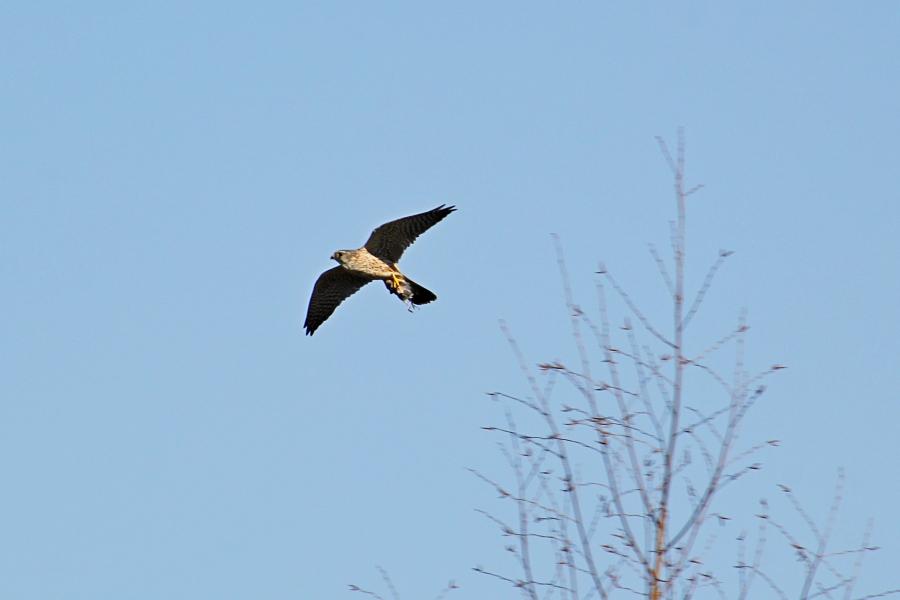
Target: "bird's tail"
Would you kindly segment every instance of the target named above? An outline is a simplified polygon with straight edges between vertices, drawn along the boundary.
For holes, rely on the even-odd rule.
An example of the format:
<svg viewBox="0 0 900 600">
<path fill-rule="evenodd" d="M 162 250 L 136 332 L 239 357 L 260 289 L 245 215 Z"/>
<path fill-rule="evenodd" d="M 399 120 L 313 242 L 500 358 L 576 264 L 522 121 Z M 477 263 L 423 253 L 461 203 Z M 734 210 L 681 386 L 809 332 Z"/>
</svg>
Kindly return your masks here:
<svg viewBox="0 0 900 600">
<path fill-rule="evenodd" d="M 408 278 L 405 278 L 406 283 L 409 285 L 411 293 L 409 300 L 412 304 L 417 305 L 426 304 L 436 300 L 437 296 L 431 291 Z"/>
<path fill-rule="evenodd" d="M 401 300 L 409 302 L 414 305 L 420 305 L 429 303 L 436 300 L 437 296 L 434 293 L 405 276 L 403 278 L 396 289 L 392 287 L 390 280 L 384 282 L 389 291 L 398 296 Z"/>
</svg>

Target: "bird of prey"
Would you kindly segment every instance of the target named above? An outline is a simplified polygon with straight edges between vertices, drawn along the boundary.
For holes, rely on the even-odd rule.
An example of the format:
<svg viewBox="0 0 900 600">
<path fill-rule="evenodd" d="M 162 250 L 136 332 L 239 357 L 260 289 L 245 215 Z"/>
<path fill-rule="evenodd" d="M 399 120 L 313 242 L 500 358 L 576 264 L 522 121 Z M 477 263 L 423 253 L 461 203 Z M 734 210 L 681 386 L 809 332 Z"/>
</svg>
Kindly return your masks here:
<svg viewBox="0 0 900 600">
<path fill-rule="evenodd" d="M 316 281 L 310 300 L 304 325 L 307 335 L 312 335 L 316 330 L 335 310 L 342 302 L 370 281 L 382 280 L 389 292 L 395 295 L 412 310 L 414 305 L 426 304 L 435 300 L 437 295 L 402 274 L 396 265 L 405 250 L 424 232 L 455 210 L 454 206 L 441 205 L 431 210 L 389 222 L 376 228 L 360 249 L 335 251 L 330 258 L 340 264 L 322 273 Z"/>
</svg>

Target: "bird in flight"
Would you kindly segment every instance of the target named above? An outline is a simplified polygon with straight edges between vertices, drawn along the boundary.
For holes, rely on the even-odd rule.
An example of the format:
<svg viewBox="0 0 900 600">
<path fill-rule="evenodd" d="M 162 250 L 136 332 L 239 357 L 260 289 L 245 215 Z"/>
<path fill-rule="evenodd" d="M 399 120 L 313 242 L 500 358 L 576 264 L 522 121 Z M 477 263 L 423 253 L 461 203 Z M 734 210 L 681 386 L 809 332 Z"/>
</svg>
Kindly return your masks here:
<svg viewBox="0 0 900 600">
<path fill-rule="evenodd" d="M 379 226 L 371 234 L 363 247 L 352 250 L 337 250 L 330 257 L 340 264 L 321 274 L 316 281 L 310 300 L 304 325 L 307 335 L 312 335 L 343 301 L 371 281 L 382 280 L 389 292 L 395 295 L 412 309 L 414 305 L 426 304 L 435 300 L 436 294 L 416 283 L 399 271 L 396 265 L 403 253 L 421 234 L 456 210 L 454 206 L 441 205 L 431 210 L 398 219 Z"/>
</svg>

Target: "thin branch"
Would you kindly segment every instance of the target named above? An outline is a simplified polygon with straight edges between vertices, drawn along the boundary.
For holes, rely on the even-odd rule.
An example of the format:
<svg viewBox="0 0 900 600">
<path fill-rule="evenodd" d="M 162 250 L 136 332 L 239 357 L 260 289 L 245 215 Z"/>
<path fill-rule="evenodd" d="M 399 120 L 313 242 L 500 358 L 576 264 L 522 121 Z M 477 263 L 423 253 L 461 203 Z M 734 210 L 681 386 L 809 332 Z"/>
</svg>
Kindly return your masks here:
<svg viewBox="0 0 900 600">
<path fill-rule="evenodd" d="M 868 546 L 873 527 L 873 520 L 870 518 L 867 522 L 860 548 L 853 566 L 853 574 L 844 596 L 845 600 L 850 600 L 853 590 L 861 569 L 863 560 L 866 552 L 865 551 Z"/>
<path fill-rule="evenodd" d="M 668 290 L 670 295 L 674 295 L 675 291 L 673 283 L 664 262 L 653 244 L 648 244 L 650 252 L 657 266 L 659 272 Z"/>
<path fill-rule="evenodd" d="M 900 594 L 900 589 L 893 589 L 889 590 L 856 598 L 855 600 L 872 600 L 872 599 L 885 597 L 891 595 Z"/>
<path fill-rule="evenodd" d="M 391 593 L 394 600 L 400 600 L 400 597 L 389 575 L 385 569 L 380 566 L 376 566 L 376 568 L 379 572 L 385 584 Z"/>
<path fill-rule="evenodd" d="M 699 362 L 722 347 L 740 334 L 745 333 L 750 327 L 744 324 L 722 337 L 695 357 L 691 359 L 687 359 L 692 363 L 697 363 Z"/>
<path fill-rule="evenodd" d="M 647 379 L 643 370 L 645 365 L 640 354 L 640 350 L 635 339 L 634 331 L 629 321 L 625 321 L 629 340 L 632 350 L 632 355 L 638 359 L 633 362 L 638 379 L 640 390 L 639 396 L 652 423 L 656 434 L 656 439 L 662 440 L 663 433 L 661 425 L 650 400 L 648 386 L 646 385 Z"/>
<path fill-rule="evenodd" d="M 712 284 L 714 277 L 726 258 L 734 253 L 728 251 L 720 250 L 719 255 L 717 259 L 710 268 L 703 282 L 694 301 L 685 316 L 683 324 L 686 328 L 699 309 L 704 299 Z"/>
<path fill-rule="evenodd" d="M 825 530 L 822 534 L 817 534 L 819 544 L 812 563 L 808 571 L 800 596 L 801 600 L 805 600 L 808 596 L 810 588 L 814 580 L 817 569 L 822 560 L 829 539 L 836 515 L 843 497 L 843 489 L 844 477 L 843 470 L 840 468 L 832 505 L 829 512 Z"/>
<path fill-rule="evenodd" d="M 788 600 L 788 597 L 785 593 L 766 573 L 759 569 L 753 567 L 749 567 L 762 579 L 766 582 L 773 591 L 783 600 Z"/>
<path fill-rule="evenodd" d="M 677 345 L 663 336 L 649 321 L 634 303 L 629 295 L 621 287 L 611 273 L 601 265 L 600 269 L 597 274 L 604 275 L 635 316 L 650 333 L 667 345 L 673 348 Z"/>
<path fill-rule="evenodd" d="M 676 164 L 672 157 L 667 145 L 664 139 L 660 136 L 654 136 L 666 161 L 669 167 L 672 171 L 673 175 L 677 173 L 678 171 Z"/>
<path fill-rule="evenodd" d="M 349 590 L 353 592 L 357 592 L 374 597 L 377 600 L 386 600 L 382 596 L 374 592 L 365 589 L 358 586 L 354 584 L 349 584 Z"/>
<path fill-rule="evenodd" d="M 448 594 L 454 590 L 459 589 L 459 586 L 452 579 L 445 588 L 436 596 L 435 600 L 443 600 Z"/>
</svg>

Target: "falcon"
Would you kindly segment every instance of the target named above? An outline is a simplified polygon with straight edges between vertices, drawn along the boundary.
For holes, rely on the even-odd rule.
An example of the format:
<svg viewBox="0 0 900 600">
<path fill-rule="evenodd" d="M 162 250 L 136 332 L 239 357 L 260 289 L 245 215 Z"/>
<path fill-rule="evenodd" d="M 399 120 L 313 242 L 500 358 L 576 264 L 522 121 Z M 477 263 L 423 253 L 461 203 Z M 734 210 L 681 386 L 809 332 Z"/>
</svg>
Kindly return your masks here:
<svg viewBox="0 0 900 600">
<path fill-rule="evenodd" d="M 363 247 L 352 250 L 337 250 L 329 257 L 340 264 L 321 274 L 316 281 L 310 300 L 304 325 L 307 335 L 312 335 L 343 301 L 371 281 L 382 280 L 389 292 L 408 305 L 410 311 L 415 306 L 429 303 L 437 299 L 434 293 L 410 279 L 398 269 L 397 264 L 403 253 L 421 234 L 456 210 L 454 206 L 441 205 L 431 210 L 398 219 L 379 226 L 371 234 Z"/>
</svg>

